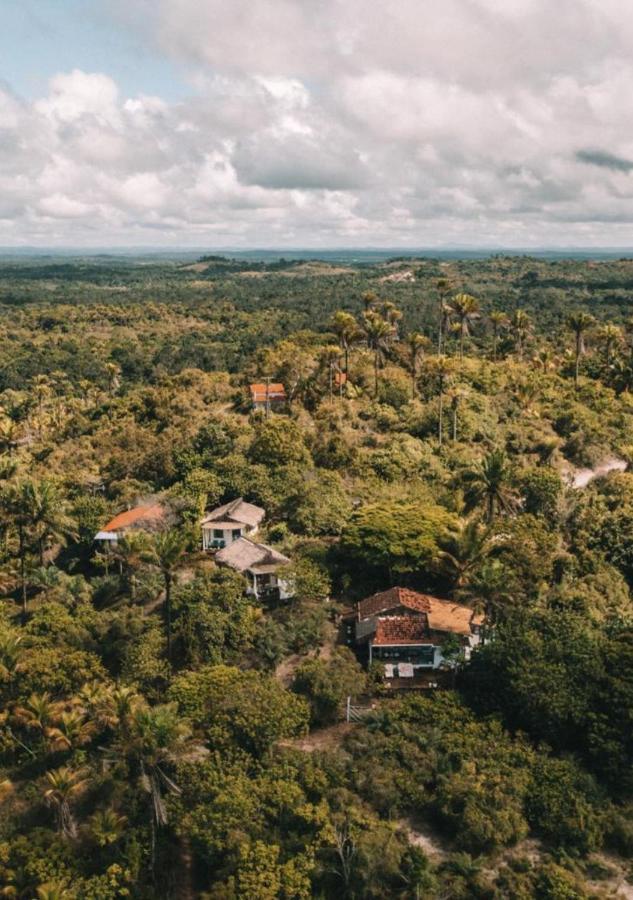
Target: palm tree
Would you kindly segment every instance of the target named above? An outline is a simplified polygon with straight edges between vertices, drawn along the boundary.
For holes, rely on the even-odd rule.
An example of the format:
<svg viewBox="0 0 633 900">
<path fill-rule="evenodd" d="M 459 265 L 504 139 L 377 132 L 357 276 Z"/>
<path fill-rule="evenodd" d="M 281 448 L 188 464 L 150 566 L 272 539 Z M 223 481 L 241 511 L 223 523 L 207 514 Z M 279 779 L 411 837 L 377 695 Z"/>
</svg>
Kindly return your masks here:
<svg viewBox="0 0 633 900">
<path fill-rule="evenodd" d="M 438 333 L 438 355 L 442 355 L 443 328 L 444 324 L 446 304 L 445 299 L 451 291 L 451 284 L 448 278 L 441 278 L 437 281 L 436 286 L 439 297 Z"/>
<path fill-rule="evenodd" d="M 482 562 L 479 568 L 474 571 L 466 584 L 457 593 L 457 598 L 470 604 L 476 612 L 483 613 L 486 625 L 489 629 L 503 619 L 512 605 L 514 597 L 508 572 L 501 560 L 487 557 Z"/>
<path fill-rule="evenodd" d="M 435 356 L 428 361 L 429 370 L 431 375 L 437 379 L 438 393 L 438 441 L 441 447 L 443 443 L 443 433 L 444 399 L 445 393 L 453 368 L 453 363 L 447 356 Z"/>
<path fill-rule="evenodd" d="M 388 339 L 389 344 L 393 340 L 398 337 L 399 322 L 402 318 L 402 312 L 396 307 L 394 303 L 390 301 L 387 301 L 382 304 L 382 315 L 385 320 L 391 327 L 391 333 Z"/>
<path fill-rule="evenodd" d="M 45 791 L 44 796 L 47 803 L 55 808 L 58 828 L 59 833 L 68 838 L 75 838 L 77 834 L 77 824 L 71 809 L 71 800 L 87 786 L 86 774 L 80 770 L 74 770 L 68 767 L 63 766 L 46 773 L 46 779 L 48 787 Z"/>
<path fill-rule="evenodd" d="M 68 537 L 74 533 L 75 523 L 67 513 L 67 505 L 56 483 L 46 479 L 38 481 L 28 478 L 19 483 L 18 494 L 18 502 L 22 504 L 22 510 L 28 528 L 37 547 L 40 566 L 45 565 L 45 550 L 53 544 L 65 544 Z"/>
<path fill-rule="evenodd" d="M 392 333 L 392 326 L 378 314 L 370 312 L 363 317 L 363 328 L 367 338 L 368 346 L 374 351 L 374 372 L 375 380 L 374 387 L 375 397 L 378 393 L 378 377 L 379 365 L 387 346 L 389 338 Z"/>
<path fill-rule="evenodd" d="M 334 369 L 340 357 L 340 350 L 338 346 L 334 345 L 329 345 L 324 348 L 322 352 L 322 363 L 327 367 L 328 371 L 329 401 L 331 405 L 333 402 L 334 374 Z"/>
<path fill-rule="evenodd" d="M 460 522 L 458 530 L 449 532 L 438 542 L 440 551 L 435 561 L 435 568 L 450 581 L 453 593 L 457 593 L 463 590 L 471 581 L 474 573 L 491 551 L 490 532 L 477 518 Z"/>
<path fill-rule="evenodd" d="M 614 388 L 618 396 L 626 391 L 633 392 L 633 352 L 631 352 L 627 358 L 617 356 L 612 365 L 612 371 L 610 381 Z"/>
<path fill-rule="evenodd" d="M 10 458 L 19 445 L 20 435 L 20 430 L 18 424 L 8 417 L 2 417 L 0 420 L 0 451 L 9 453 Z"/>
<path fill-rule="evenodd" d="M 492 357 L 493 361 L 497 361 L 497 353 L 498 341 L 501 331 L 509 327 L 510 323 L 510 319 L 506 313 L 501 311 L 492 311 L 489 315 L 489 320 L 492 326 Z"/>
<path fill-rule="evenodd" d="M 585 352 L 584 338 L 587 331 L 594 323 L 594 318 L 588 314 L 583 312 L 579 312 L 569 316 L 567 320 L 568 327 L 574 334 L 575 338 L 574 359 L 575 357 L 574 372 L 574 385 L 576 389 L 578 388 L 579 366 L 580 358 Z"/>
<path fill-rule="evenodd" d="M 407 341 L 409 352 L 410 363 L 412 383 L 412 398 L 416 397 L 416 387 L 418 371 L 418 363 L 425 349 L 429 346 L 430 342 L 425 336 L 418 332 L 413 332 L 408 335 Z"/>
<path fill-rule="evenodd" d="M 171 660 L 172 617 L 171 598 L 171 591 L 176 571 L 181 564 L 186 553 L 189 540 L 189 536 L 185 532 L 172 529 L 155 535 L 142 555 L 143 560 L 162 574 L 164 584 L 167 637 L 167 657 Z"/>
<path fill-rule="evenodd" d="M 357 323 L 354 317 L 349 313 L 342 311 L 337 311 L 332 318 L 330 324 L 332 329 L 338 338 L 340 347 L 343 352 L 344 356 L 345 375 L 349 378 L 349 356 L 352 345 L 360 338 L 360 331 Z"/>
<path fill-rule="evenodd" d="M 622 331 L 619 327 L 612 324 L 604 324 L 597 333 L 596 339 L 604 354 L 604 367 L 608 370 L 611 366 L 614 350 L 621 346 L 624 340 Z"/>
<path fill-rule="evenodd" d="M 531 319 L 524 310 L 518 309 L 513 314 L 510 321 L 510 326 L 515 342 L 518 358 L 522 361 L 525 343 L 533 325 Z"/>
<path fill-rule="evenodd" d="M 92 838 L 98 846 L 103 847 L 111 845 L 117 842 L 123 834 L 127 820 L 125 816 L 119 814 L 113 809 L 95 811 L 90 820 L 90 834 Z"/>
<path fill-rule="evenodd" d="M 22 651 L 21 644 L 24 636 L 15 631 L 8 629 L 3 629 L 0 633 L 0 681 L 5 682 L 10 682 L 16 673 L 19 665 Z"/>
<path fill-rule="evenodd" d="M 457 442 L 458 428 L 458 415 L 461 404 L 465 396 L 465 391 L 459 387 L 455 387 L 450 394 L 450 405 L 452 416 L 452 440 Z"/>
<path fill-rule="evenodd" d="M 534 364 L 545 373 L 554 369 L 557 361 L 552 352 L 550 347 L 545 345 L 540 347 L 533 357 Z"/>
<path fill-rule="evenodd" d="M 361 297 L 363 303 L 365 315 L 370 311 L 375 304 L 377 302 L 378 298 L 375 292 L 370 290 L 363 293 L 362 298 Z"/>
<path fill-rule="evenodd" d="M 0 507 L 17 533 L 18 541 L 18 556 L 19 568 L 18 579 L 22 601 L 22 610 L 23 618 L 26 619 L 27 611 L 27 575 L 26 570 L 27 556 L 29 549 L 29 536 L 28 529 L 32 522 L 29 510 L 29 503 L 32 494 L 31 483 L 25 479 L 7 485 L 0 495 Z"/>
<path fill-rule="evenodd" d="M 106 567 L 106 572 L 111 561 L 118 562 L 120 576 L 124 574 L 129 588 L 132 602 L 136 601 L 137 585 L 136 572 L 143 561 L 143 554 L 148 550 L 149 540 L 147 533 L 140 531 L 130 531 L 102 552 L 97 554 L 98 561 Z"/>
<path fill-rule="evenodd" d="M 510 485 L 511 477 L 510 467 L 505 452 L 501 449 L 494 449 L 489 453 L 473 468 L 463 473 L 462 480 L 466 487 L 465 500 L 468 509 L 473 509 L 477 506 L 483 505 L 485 512 L 485 520 L 489 523 L 493 522 L 496 512 L 510 512 L 515 509 L 517 500 L 516 495 Z"/>
<path fill-rule="evenodd" d="M 177 703 L 164 704 L 151 707 L 142 701 L 132 707 L 120 726 L 113 746 L 106 751 L 106 760 L 114 763 L 123 759 L 138 777 L 141 789 L 147 795 L 152 843 L 152 870 L 155 860 L 156 829 L 168 823 L 168 813 L 163 794 L 164 789 L 173 794 L 180 794 L 181 790 L 167 773 L 168 769 L 175 764 L 200 760 L 207 752 L 205 748 L 193 740 L 189 724 L 179 716 Z"/>
<path fill-rule="evenodd" d="M 458 331 L 460 338 L 460 360 L 463 360 L 464 350 L 464 338 L 469 332 L 469 323 L 479 316 L 479 303 L 477 299 L 471 295 L 466 293 L 459 293 L 452 298 L 451 305 L 451 309 L 456 316 L 458 321 Z"/>
</svg>

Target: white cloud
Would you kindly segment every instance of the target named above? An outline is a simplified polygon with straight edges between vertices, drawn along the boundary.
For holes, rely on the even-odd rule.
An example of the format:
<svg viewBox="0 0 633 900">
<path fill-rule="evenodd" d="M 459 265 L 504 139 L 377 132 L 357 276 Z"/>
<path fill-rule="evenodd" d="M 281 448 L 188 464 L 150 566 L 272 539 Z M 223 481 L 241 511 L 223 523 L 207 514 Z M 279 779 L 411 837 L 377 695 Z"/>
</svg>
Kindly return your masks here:
<svg viewBox="0 0 633 900">
<path fill-rule="evenodd" d="M 179 103 L 148 95 L 126 97 L 107 73 L 61 72 L 51 80 L 46 96 L 27 104 L 0 83 L 0 242 L 258 244 L 333 245 L 343 243 L 426 245 L 446 243 L 630 243 L 628 231 L 633 215 L 633 108 L 625 102 L 633 86 L 633 19 L 621 0 L 455 0 L 382 0 L 370 5 L 360 0 L 208 0 L 105 0 L 125 24 L 188 71 L 191 97 Z"/>
</svg>

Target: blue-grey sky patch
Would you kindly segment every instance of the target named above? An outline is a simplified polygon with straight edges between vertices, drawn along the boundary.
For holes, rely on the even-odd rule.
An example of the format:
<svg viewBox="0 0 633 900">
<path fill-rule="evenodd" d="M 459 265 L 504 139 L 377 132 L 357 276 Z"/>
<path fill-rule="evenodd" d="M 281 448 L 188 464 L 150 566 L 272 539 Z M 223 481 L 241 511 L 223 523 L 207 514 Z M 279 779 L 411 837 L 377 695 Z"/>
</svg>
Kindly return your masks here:
<svg viewBox="0 0 633 900">
<path fill-rule="evenodd" d="M 630 172 L 633 168 L 633 161 L 604 151 L 585 149 L 577 152 L 576 157 L 580 162 L 621 172 Z"/>
</svg>

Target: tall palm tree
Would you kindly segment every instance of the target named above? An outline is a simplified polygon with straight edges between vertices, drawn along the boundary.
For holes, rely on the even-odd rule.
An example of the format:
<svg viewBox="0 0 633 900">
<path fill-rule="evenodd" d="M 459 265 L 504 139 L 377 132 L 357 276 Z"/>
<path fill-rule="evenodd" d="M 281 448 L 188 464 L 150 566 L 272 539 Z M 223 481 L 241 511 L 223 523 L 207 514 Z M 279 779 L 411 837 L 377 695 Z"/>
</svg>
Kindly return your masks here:
<svg viewBox="0 0 633 900">
<path fill-rule="evenodd" d="M 585 354 L 585 345 L 584 341 L 585 335 L 588 330 L 595 322 L 594 318 L 589 314 L 582 312 L 578 312 L 569 316 L 567 320 L 567 326 L 573 333 L 575 338 L 574 347 L 574 385 L 576 389 L 578 388 L 579 368 L 581 356 Z"/>
<path fill-rule="evenodd" d="M 460 408 L 465 396 L 464 388 L 456 387 L 452 389 L 450 396 L 450 405 L 452 417 L 452 440 L 457 442 L 458 430 L 458 417 Z"/>
<path fill-rule="evenodd" d="M 442 355 L 443 334 L 445 317 L 446 302 L 446 298 L 451 292 L 452 286 L 450 280 L 446 278 L 439 278 L 436 284 L 439 299 L 438 322 L 438 355 Z"/>
<path fill-rule="evenodd" d="M 380 362 L 386 349 L 389 338 L 393 332 L 392 326 L 377 313 L 370 312 L 363 317 L 363 329 L 365 333 L 369 347 L 373 350 L 374 356 L 374 391 L 376 397 L 378 393 L 378 374 Z"/>
<path fill-rule="evenodd" d="M 457 318 L 460 343 L 460 360 L 463 360 L 464 350 L 464 338 L 469 332 L 469 325 L 473 320 L 479 316 L 479 301 L 471 295 L 466 293 L 459 293 L 452 298 L 451 305 L 451 309 Z"/>
<path fill-rule="evenodd" d="M 510 325 L 510 320 L 508 316 L 505 312 L 494 310 L 489 315 L 489 320 L 492 327 L 492 357 L 493 361 L 497 361 L 497 354 L 498 342 L 500 333 Z"/>
<path fill-rule="evenodd" d="M 388 342 L 390 343 L 398 337 L 399 322 L 402 318 L 402 312 L 396 307 L 394 303 L 390 301 L 387 301 L 382 304 L 382 315 L 385 320 L 391 327 L 391 333 L 388 338 Z"/>
<path fill-rule="evenodd" d="M 171 661 L 172 617 L 171 592 L 177 569 L 180 567 L 186 554 L 189 541 L 189 536 L 183 531 L 172 529 L 154 535 L 146 550 L 142 554 L 142 559 L 161 573 L 164 584 L 167 639 L 167 656 Z"/>
<path fill-rule="evenodd" d="M 480 505 L 484 507 L 485 520 L 489 523 L 493 521 L 497 512 L 511 512 L 516 508 L 517 500 L 516 495 L 511 486 L 511 473 L 510 466 L 505 453 L 502 449 L 494 449 L 483 458 L 477 465 L 463 473 L 462 480 L 465 486 L 465 500 L 468 509 L 473 509 Z"/>
<path fill-rule="evenodd" d="M 338 338 L 340 347 L 344 355 L 345 376 L 349 378 L 349 357 L 351 348 L 360 336 L 360 331 L 357 323 L 353 315 L 344 311 L 337 311 L 331 319 L 330 326 Z"/>
<path fill-rule="evenodd" d="M 416 397 L 416 388 L 418 373 L 418 365 L 424 351 L 430 344 L 429 340 L 422 334 L 418 332 L 411 332 L 408 336 L 407 340 L 411 373 L 412 385 L 412 398 Z"/>
<path fill-rule="evenodd" d="M 433 357 L 428 360 L 429 374 L 436 379 L 438 394 L 438 442 L 441 447 L 443 443 L 443 434 L 444 402 L 445 394 L 453 369 L 453 362 L 447 357 L 442 355 Z"/>
<path fill-rule="evenodd" d="M 207 752 L 201 745 L 193 740 L 189 724 L 181 718 L 176 703 L 164 704 L 150 707 L 142 701 L 132 707 L 119 727 L 113 746 L 106 751 L 106 762 L 126 761 L 132 772 L 138 776 L 140 787 L 147 797 L 152 843 L 152 870 L 155 860 L 156 829 L 167 825 L 168 813 L 164 798 L 164 791 L 178 795 L 182 791 L 167 772 L 177 763 L 200 760 Z"/>
<path fill-rule="evenodd" d="M 46 781 L 48 786 L 44 794 L 46 802 L 55 808 L 58 828 L 59 833 L 68 838 L 77 838 L 77 824 L 72 812 L 71 805 L 71 800 L 87 786 L 87 779 L 81 770 L 74 770 L 65 766 L 46 773 Z"/>
<path fill-rule="evenodd" d="M 510 326 L 514 339 L 518 358 L 522 360 L 526 340 L 530 333 L 532 328 L 532 320 L 524 310 L 518 309 L 513 314 L 510 321 Z"/>
<path fill-rule="evenodd" d="M 103 552 L 97 554 L 97 561 L 103 565 L 107 571 L 111 562 L 117 562 L 119 569 L 119 574 L 124 576 L 130 592 L 130 598 L 134 603 L 137 593 L 137 571 L 144 560 L 143 556 L 149 548 L 149 537 L 147 533 L 140 531 L 130 531 L 110 546 L 106 547 Z"/>
</svg>

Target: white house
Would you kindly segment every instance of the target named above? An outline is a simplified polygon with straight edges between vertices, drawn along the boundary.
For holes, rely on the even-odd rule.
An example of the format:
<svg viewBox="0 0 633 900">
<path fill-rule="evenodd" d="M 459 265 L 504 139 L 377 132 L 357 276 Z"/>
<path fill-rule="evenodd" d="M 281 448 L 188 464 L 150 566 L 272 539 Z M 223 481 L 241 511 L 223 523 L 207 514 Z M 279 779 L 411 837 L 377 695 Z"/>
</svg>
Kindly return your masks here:
<svg viewBox="0 0 633 900">
<path fill-rule="evenodd" d="M 202 545 L 204 550 L 220 550 L 231 545 L 235 541 L 242 537 L 255 535 L 265 514 L 264 510 L 252 504 L 245 502 L 241 497 L 206 514 L 201 523 L 202 533 Z"/>
<path fill-rule="evenodd" d="M 214 556 L 217 563 L 227 565 L 245 575 L 249 583 L 248 592 L 252 594 L 259 599 L 268 594 L 277 595 L 279 599 L 288 599 L 291 595 L 290 585 L 277 575 L 280 569 L 291 561 L 281 553 L 266 545 L 257 543 L 241 536 Z"/>
</svg>

